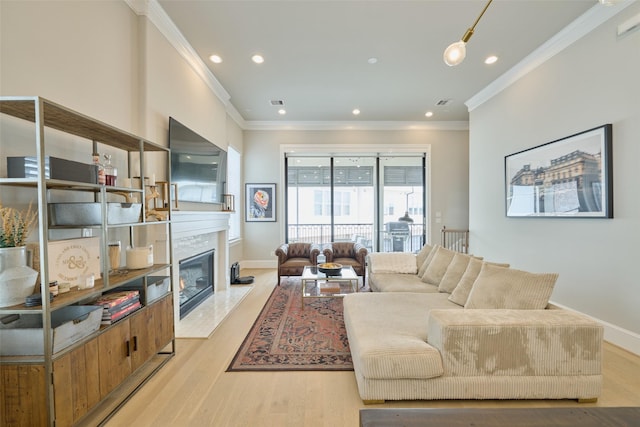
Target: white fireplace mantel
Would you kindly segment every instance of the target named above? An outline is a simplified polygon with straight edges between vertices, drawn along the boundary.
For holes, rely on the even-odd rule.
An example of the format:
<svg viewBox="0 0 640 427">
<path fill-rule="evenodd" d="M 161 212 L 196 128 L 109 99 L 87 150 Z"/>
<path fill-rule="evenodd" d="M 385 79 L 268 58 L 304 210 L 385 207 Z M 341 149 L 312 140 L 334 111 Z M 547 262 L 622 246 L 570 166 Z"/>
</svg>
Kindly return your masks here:
<svg viewBox="0 0 640 427">
<path fill-rule="evenodd" d="M 201 211 L 172 211 L 171 220 L 172 224 L 171 239 L 173 248 L 173 284 L 178 283 L 179 261 L 207 250 L 215 249 L 214 261 L 215 265 L 214 292 L 227 291 L 230 286 L 229 261 L 229 243 L 228 239 L 230 214 L 225 212 Z M 176 290 L 174 297 L 174 306 L 176 310 L 176 322 L 179 322 L 179 296 Z"/>
</svg>

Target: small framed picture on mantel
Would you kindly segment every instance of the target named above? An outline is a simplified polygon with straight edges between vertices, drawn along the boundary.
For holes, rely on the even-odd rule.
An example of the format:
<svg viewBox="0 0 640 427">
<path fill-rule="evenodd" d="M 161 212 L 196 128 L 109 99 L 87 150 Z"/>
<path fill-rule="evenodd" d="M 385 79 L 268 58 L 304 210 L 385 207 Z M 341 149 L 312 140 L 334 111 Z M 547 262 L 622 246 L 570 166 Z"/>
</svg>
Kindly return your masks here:
<svg viewBox="0 0 640 427">
<path fill-rule="evenodd" d="M 247 183 L 245 189 L 246 199 L 245 204 L 246 222 L 276 222 L 276 183 L 270 183 L 264 184 L 256 183 Z"/>
</svg>

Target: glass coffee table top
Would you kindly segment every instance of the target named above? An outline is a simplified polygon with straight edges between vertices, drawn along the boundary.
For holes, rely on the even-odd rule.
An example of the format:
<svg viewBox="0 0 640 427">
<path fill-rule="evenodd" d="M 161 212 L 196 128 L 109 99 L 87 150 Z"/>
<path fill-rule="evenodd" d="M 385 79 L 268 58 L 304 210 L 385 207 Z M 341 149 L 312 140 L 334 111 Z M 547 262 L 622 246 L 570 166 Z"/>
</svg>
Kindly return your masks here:
<svg viewBox="0 0 640 427">
<path fill-rule="evenodd" d="M 351 265 L 343 267 L 339 275 L 333 275 L 329 276 L 318 271 L 317 267 L 313 266 L 306 266 L 303 271 L 302 278 L 302 308 L 304 308 L 304 298 L 330 298 L 341 297 L 349 293 L 358 292 L 358 277 Z"/>
</svg>

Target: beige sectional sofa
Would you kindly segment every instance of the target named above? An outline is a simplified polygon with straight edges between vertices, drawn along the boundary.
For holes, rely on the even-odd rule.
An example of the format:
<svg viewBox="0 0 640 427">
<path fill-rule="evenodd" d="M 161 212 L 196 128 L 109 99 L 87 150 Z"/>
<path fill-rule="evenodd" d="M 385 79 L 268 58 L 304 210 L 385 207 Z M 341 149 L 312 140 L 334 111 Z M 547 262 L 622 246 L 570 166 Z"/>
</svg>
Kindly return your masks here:
<svg viewBox="0 0 640 427">
<path fill-rule="evenodd" d="M 583 315 L 547 304 L 558 275 L 529 273 L 446 250 L 437 246 L 424 248 L 419 255 L 393 253 L 389 254 L 369 254 L 369 282 L 373 292 L 347 295 L 344 299 L 344 317 L 360 396 L 366 404 L 388 400 L 445 399 L 574 399 L 591 402 L 600 395 L 602 383 L 602 343 L 603 329 L 598 323 Z"/>
</svg>

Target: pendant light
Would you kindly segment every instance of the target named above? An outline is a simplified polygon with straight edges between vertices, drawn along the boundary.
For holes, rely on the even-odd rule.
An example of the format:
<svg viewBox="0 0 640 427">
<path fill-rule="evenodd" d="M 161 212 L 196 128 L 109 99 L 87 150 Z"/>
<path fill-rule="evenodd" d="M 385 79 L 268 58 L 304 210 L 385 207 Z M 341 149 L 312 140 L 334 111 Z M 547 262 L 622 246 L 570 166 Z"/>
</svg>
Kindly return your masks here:
<svg viewBox="0 0 640 427">
<path fill-rule="evenodd" d="M 450 66 L 457 66 L 465 59 L 466 53 L 466 44 L 474 33 L 475 27 L 493 0 L 489 0 L 476 20 L 470 28 L 464 34 L 460 41 L 452 43 L 445 49 L 443 57 L 445 63 Z"/>
</svg>

